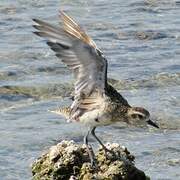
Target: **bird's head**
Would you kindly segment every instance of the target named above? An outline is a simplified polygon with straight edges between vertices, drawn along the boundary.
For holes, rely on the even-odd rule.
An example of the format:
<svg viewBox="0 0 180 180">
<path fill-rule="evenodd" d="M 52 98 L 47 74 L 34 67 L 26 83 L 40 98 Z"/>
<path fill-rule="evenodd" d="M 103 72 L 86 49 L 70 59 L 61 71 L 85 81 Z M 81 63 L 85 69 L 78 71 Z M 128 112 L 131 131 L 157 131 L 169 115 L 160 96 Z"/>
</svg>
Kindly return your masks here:
<svg viewBox="0 0 180 180">
<path fill-rule="evenodd" d="M 142 125 L 148 124 L 154 127 L 159 128 L 159 127 L 156 123 L 151 120 L 150 119 L 150 113 L 145 109 L 141 107 L 132 107 L 128 109 L 128 121 L 130 124 L 139 125 L 141 126 Z"/>
</svg>

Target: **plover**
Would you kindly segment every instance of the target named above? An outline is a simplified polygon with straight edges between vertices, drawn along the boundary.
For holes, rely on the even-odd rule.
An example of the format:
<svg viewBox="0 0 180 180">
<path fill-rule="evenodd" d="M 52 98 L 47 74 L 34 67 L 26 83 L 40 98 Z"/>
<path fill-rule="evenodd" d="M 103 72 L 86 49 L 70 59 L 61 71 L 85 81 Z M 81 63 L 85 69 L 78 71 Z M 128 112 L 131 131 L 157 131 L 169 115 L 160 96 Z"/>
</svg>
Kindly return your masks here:
<svg viewBox="0 0 180 180">
<path fill-rule="evenodd" d="M 101 144 L 105 151 L 109 151 L 96 135 L 95 132 L 96 127 L 105 125 L 109 125 L 118 122 L 125 122 L 132 125 L 141 124 L 149 124 L 157 128 L 159 128 L 157 124 L 150 120 L 150 113 L 145 109 L 141 107 L 131 107 L 125 98 L 107 82 L 107 70 L 108 64 L 106 59 L 101 50 L 97 46 L 90 36 L 70 17 L 64 12 L 60 11 L 60 16 L 61 20 L 60 26 L 55 26 L 41 20 L 33 19 L 36 24 L 32 26 L 38 30 L 33 33 L 46 39 L 47 43 L 50 47 L 67 67 L 72 70 L 75 78 L 74 91 L 74 97 L 71 106 L 62 108 L 54 112 L 62 115 L 71 121 L 81 122 L 89 127 L 88 132 L 84 138 L 84 143 L 86 144 L 92 165 L 94 163 L 93 151 L 88 144 L 88 136 L 90 134 Z"/>
</svg>

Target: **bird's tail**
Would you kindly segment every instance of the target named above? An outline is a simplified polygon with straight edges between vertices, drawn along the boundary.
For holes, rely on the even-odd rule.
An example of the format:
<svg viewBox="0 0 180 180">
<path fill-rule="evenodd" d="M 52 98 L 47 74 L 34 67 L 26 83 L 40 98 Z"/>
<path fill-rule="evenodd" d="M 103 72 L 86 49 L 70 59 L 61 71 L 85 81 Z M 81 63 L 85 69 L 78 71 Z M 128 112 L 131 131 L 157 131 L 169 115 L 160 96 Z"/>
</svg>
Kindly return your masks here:
<svg viewBox="0 0 180 180">
<path fill-rule="evenodd" d="M 62 116 L 66 118 L 66 119 L 70 119 L 70 111 L 71 113 L 70 107 L 61 107 L 55 110 L 48 110 L 51 112 Z"/>
</svg>

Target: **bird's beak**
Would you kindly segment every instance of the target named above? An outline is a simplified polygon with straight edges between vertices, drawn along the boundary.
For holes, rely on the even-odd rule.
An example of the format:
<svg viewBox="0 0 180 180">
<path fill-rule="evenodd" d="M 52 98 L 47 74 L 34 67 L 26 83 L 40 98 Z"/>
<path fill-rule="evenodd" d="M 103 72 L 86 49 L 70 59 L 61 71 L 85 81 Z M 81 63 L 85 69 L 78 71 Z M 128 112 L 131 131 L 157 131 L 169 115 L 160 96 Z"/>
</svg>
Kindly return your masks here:
<svg viewBox="0 0 180 180">
<path fill-rule="evenodd" d="M 149 119 L 150 120 L 146 121 L 148 124 L 154 127 L 159 128 L 159 126 L 154 122 Z"/>
</svg>

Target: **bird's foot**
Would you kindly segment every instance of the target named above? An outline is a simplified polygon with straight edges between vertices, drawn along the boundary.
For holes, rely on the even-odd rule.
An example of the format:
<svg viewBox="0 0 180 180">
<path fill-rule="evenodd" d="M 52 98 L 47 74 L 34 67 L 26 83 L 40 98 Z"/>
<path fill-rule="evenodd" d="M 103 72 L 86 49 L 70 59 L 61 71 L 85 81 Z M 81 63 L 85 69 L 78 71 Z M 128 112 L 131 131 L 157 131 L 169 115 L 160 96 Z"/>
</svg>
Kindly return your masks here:
<svg viewBox="0 0 180 180">
<path fill-rule="evenodd" d="M 89 155 L 90 160 L 91 168 L 96 169 L 97 168 L 97 164 L 96 160 L 95 155 L 91 146 L 87 146 L 87 151 Z"/>
<path fill-rule="evenodd" d="M 104 151 L 106 158 L 114 158 L 112 159 L 116 158 L 117 160 L 118 156 L 114 151 L 109 149 L 105 146 L 102 146 L 102 148 Z"/>
<path fill-rule="evenodd" d="M 96 159 L 92 159 L 90 160 L 91 166 L 92 169 L 96 169 L 98 167 L 97 164 Z"/>
<path fill-rule="evenodd" d="M 130 162 L 128 161 L 127 160 L 124 156 L 121 155 L 117 152 L 109 149 L 105 147 L 106 148 L 103 148 L 105 155 L 108 160 L 114 160 L 112 161 L 116 160 L 120 160 L 126 163 Z"/>
</svg>

